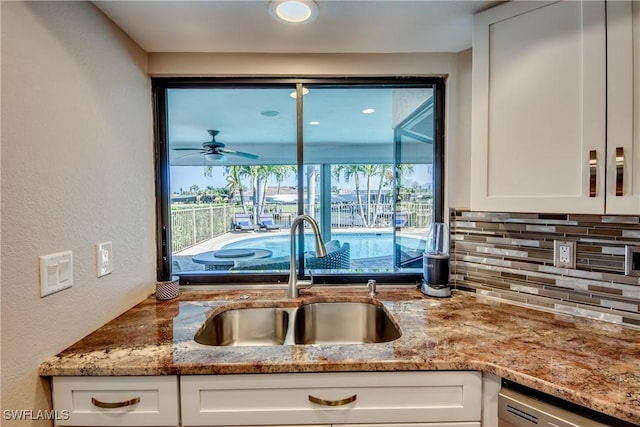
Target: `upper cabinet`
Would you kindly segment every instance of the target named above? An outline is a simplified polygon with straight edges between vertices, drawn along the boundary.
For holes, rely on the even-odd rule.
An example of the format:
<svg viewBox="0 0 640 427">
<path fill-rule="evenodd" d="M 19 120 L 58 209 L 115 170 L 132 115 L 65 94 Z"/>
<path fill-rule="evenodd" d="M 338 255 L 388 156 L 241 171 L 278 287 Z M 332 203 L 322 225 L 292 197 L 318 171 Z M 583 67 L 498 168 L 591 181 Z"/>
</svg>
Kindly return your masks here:
<svg viewBox="0 0 640 427">
<path fill-rule="evenodd" d="M 640 214 L 640 1 L 608 1 L 607 6 L 607 57 L 608 61 L 607 76 L 607 171 L 606 213 L 633 214 Z"/>
<path fill-rule="evenodd" d="M 634 122 L 638 127 L 638 68 L 637 15 L 631 20 L 631 2 L 615 2 L 613 6 L 621 17 L 615 24 L 618 42 L 607 38 L 607 11 L 604 1 L 511 2 L 476 15 L 474 24 L 471 183 L 471 208 L 475 210 L 526 212 L 617 213 L 640 213 L 639 152 L 638 129 L 633 129 Z M 622 183 L 622 195 L 616 196 L 616 179 Z"/>
</svg>

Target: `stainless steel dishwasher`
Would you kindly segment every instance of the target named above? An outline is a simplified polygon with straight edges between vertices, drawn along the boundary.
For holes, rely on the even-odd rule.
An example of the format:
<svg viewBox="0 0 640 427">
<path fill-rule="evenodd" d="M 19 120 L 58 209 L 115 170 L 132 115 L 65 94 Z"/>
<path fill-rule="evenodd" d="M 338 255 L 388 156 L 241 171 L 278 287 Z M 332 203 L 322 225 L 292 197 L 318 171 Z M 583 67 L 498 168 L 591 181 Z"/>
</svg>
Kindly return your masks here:
<svg viewBox="0 0 640 427">
<path fill-rule="evenodd" d="M 498 398 L 498 409 L 499 427 L 529 427 L 534 426 L 557 427 L 590 427 L 615 426 L 615 424 L 605 424 L 583 416 L 543 401 L 526 395 L 516 391 L 503 387 L 500 392 Z"/>
</svg>

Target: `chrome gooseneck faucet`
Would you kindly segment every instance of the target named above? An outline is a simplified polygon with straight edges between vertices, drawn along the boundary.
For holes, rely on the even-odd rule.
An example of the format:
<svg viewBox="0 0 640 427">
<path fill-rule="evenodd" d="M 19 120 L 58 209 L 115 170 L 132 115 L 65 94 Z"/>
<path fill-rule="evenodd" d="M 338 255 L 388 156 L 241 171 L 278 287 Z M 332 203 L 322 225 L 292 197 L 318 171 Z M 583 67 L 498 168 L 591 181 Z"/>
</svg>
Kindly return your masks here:
<svg viewBox="0 0 640 427">
<path fill-rule="evenodd" d="M 308 281 L 298 281 L 296 270 L 296 230 L 299 224 L 306 221 L 310 224 L 315 237 L 316 249 L 316 253 L 317 257 L 324 257 L 327 255 L 325 246 L 320 234 L 318 225 L 314 219 L 309 215 L 303 214 L 295 218 L 292 223 L 290 233 L 291 246 L 290 265 L 290 269 L 287 294 L 288 298 L 298 298 L 300 286 L 311 286 L 313 283 L 313 278 Z"/>
</svg>

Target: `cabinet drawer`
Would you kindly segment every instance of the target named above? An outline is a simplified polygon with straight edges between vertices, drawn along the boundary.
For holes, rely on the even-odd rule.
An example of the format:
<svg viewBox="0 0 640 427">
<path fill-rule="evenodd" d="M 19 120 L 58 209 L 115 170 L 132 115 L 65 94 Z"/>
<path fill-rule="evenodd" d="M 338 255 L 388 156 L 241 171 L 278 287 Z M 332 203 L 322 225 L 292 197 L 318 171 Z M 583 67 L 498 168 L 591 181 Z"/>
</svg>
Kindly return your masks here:
<svg viewBox="0 0 640 427">
<path fill-rule="evenodd" d="M 52 382 L 54 410 L 68 411 L 69 419 L 56 421 L 57 426 L 76 426 L 80 425 L 109 426 L 177 426 L 179 422 L 178 413 L 178 381 L 176 376 L 158 377 L 134 376 L 130 377 L 54 377 Z"/>
<path fill-rule="evenodd" d="M 367 424 L 347 425 L 333 426 L 336 427 L 481 427 L 481 423 L 479 422 L 442 422 L 430 423 L 413 423 L 409 425 L 405 424 L 397 424 L 395 423 L 391 424 L 387 423 L 381 424 Z"/>
<path fill-rule="evenodd" d="M 475 422 L 481 420 L 481 374 L 474 372 L 439 371 L 435 372 L 385 372 L 266 374 L 203 376 L 181 376 L 181 397 L 182 421 L 184 426 L 306 424 L 392 423 L 460 421 Z"/>
</svg>

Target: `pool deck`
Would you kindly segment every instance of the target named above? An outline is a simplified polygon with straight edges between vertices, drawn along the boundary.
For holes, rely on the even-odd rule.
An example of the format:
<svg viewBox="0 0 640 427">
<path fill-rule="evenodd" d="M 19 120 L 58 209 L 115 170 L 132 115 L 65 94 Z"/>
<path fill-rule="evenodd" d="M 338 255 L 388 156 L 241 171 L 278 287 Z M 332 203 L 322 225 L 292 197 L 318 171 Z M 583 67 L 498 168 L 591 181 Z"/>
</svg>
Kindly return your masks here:
<svg viewBox="0 0 640 427">
<path fill-rule="evenodd" d="M 229 232 L 173 254 L 173 260 L 179 263 L 181 271 L 204 271 L 204 265 L 192 263 L 192 257 L 200 253 L 211 251 L 219 250 L 224 246 L 230 243 L 241 241 L 248 238 L 270 236 L 288 236 L 290 231 L 287 229 L 283 230 L 271 231 L 233 231 Z M 375 257 L 358 259 L 351 259 L 351 269 L 362 269 L 367 270 L 387 268 L 391 268 L 393 261 L 392 256 Z M 355 234 L 368 233 L 377 233 L 392 232 L 391 228 L 342 228 L 333 230 L 334 233 L 351 233 Z M 407 229 L 402 231 L 403 235 L 413 235 L 421 237 L 426 236 L 426 230 L 422 229 Z"/>
</svg>

